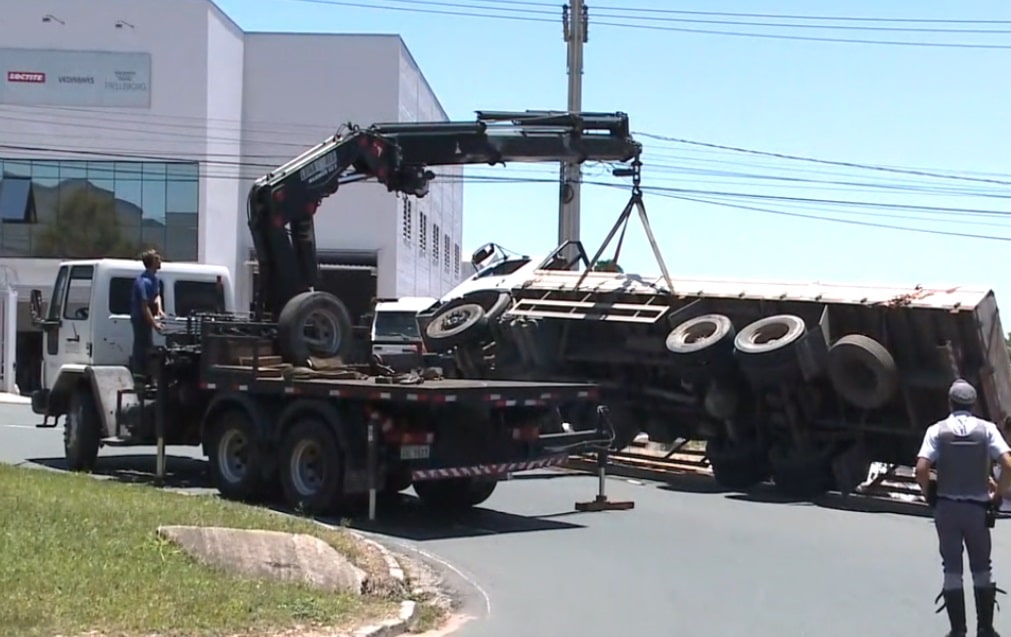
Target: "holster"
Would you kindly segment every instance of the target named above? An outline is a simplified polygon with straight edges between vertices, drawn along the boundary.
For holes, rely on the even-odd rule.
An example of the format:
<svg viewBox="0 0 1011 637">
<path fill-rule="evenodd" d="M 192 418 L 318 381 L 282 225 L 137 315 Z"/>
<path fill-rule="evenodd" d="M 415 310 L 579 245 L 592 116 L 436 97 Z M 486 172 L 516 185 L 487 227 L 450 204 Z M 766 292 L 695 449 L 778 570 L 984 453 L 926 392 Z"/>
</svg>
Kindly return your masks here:
<svg viewBox="0 0 1011 637">
<path fill-rule="evenodd" d="M 938 490 L 937 479 L 931 478 L 928 483 L 928 487 L 924 496 L 927 504 L 930 508 L 934 508 L 936 505 L 938 497 Z"/>
</svg>

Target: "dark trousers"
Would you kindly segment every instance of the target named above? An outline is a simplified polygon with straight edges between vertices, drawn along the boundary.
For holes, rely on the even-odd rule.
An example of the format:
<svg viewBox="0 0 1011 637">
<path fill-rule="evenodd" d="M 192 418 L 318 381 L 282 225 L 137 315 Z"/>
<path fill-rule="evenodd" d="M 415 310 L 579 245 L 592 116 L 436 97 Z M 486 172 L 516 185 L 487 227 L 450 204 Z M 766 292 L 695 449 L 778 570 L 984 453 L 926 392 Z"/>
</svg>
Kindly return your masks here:
<svg viewBox="0 0 1011 637">
<path fill-rule="evenodd" d="M 975 587 L 983 587 L 991 584 L 991 541 L 990 530 L 987 525 L 987 505 L 983 503 L 951 500 L 940 498 L 936 503 L 934 515 L 944 576 L 944 590 L 962 589 L 963 583 L 963 546 L 968 555 L 970 569 Z"/>
<path fill-rule="evenodd" d="M 153 330 L 151 326 L 142 321 L 132 321 L 133 331 L 133 343 L 131 363 L 131 371 L 136 375 L 147 376 L 147 358 L 149 350 L 153 347 Z"/>
</svg>

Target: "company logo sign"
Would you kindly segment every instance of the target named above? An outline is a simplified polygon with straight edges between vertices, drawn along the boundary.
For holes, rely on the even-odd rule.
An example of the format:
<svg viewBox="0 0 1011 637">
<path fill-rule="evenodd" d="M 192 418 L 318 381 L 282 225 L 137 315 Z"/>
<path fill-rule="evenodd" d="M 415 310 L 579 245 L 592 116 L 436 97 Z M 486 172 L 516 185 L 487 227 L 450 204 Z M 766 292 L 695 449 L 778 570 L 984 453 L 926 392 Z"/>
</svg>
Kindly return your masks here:
<svg viewBox="0 0 1011 637">
<path fill-rule="evenodd" d="M 104 87 L 109 90 L 120 91 L 147 91 L 148 87 L 147 83 L 142 81 L 137 81 L 135 71 L 122 71 L 118 70 L 114 72 L 115 80 L 107 80 Z"/>
<path fill-rule="evenodd" d="M 26 83 L 46 83 L 46 74 L 37 72 L 13 71 L 8 71 L 7 76 L 7 82 Z"/>
<path fill-rule="evenodd" d="M 92 76 L 66 75 L 61 75 L 57 77 L 59 84 L 78 84 L 91 85 L 95 84 L 95 78 Z"/>
</svg>

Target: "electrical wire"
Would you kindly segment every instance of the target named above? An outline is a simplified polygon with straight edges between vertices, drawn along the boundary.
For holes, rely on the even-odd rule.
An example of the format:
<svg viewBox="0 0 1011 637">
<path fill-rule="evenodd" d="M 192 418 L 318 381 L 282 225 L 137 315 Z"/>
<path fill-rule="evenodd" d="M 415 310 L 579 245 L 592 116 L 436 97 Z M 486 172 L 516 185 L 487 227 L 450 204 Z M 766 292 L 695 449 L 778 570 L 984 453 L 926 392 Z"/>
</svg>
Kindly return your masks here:
<svg viewBox="0 0 1011 637">
<path fill-rule="evenodd" d="M 829 20 L 851 22 L 873 22 L 966 24 L 1011 24 L 1011 20 L 949 19 L 897 18 L 809 15 L 754 13 L 663 9 L 628 6 L 611 6 L 592 4 L 593 9 L 615 10 L 636 13 L 658 14 L 665 15 L 697 15 L 731 17 L 742 17 L 797 20 Z M 538 2 L 518 0 L 474 0 L 482 4 L 526 6 L 533 7 L 556 7 L 554 2 Z"/>
<path fill-rule="evenodd" d="M 844 38 L 706 29 L 673 26 L 665 23 L 696 23 L 702 21 L 676 18 L 665 18 L 631 17 L 625 14 L 615 15 L 604 13 L 604 20 L 595 19 L 590 23 L 594 28 L 599 26 L 640 30 L 768 39 L 834 43 L 946 48 L 1004 50 L 1011 49 L 1010 44 L 967 42 L 933 42 Z M 285 0 L 292 2 L 372 10 L 393 11 L 411 13 L 514 21 L 532 23 L 558 23 L 557 18 L 535 17 L 541 15 L 548 16 L 548 12 L 525 11 L 526 15 L 514 15 L 500 13 L 507 10 L 467 3 L 436 2 L 432 0 L 412 0 L 409 6 L 395 6 L 387 4 L 354 2 L 342 0 Z M 1005 34 L 1003 30 L 979 30 L 957 29 L 948 30 L 818 25 L 797 25 L 706 21 L 710 23 L 757 27 L 793 27 L 851 29 L 880 29 L 895 32 L 936 32 L 979 34 Z M 453 10 L 434 8 L 447 5 L 458 7 L 463 10 Z M 616 22 L 607 19 L 634 19 L 640 22 Z M 405 0 L 386 0 L 392 2 Z"/>
</svg>

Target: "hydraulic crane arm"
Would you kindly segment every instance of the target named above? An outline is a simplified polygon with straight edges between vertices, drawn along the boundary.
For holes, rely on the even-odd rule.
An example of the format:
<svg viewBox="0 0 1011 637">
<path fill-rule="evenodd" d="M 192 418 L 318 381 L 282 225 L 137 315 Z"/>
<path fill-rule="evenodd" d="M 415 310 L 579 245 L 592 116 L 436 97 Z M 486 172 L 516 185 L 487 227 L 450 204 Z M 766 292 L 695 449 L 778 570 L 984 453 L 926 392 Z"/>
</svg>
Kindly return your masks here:
<svg viewBox="0 0 1011 637">
<path fill-rule="evenodd" d="M 315 287 L 319 276 L 313 216 L 322 200 L 335 193 L 342 184 L 374 178 L 391 190 L 423 198 L 434 175 L 428 166 L 520 162 L 583 162 L 588 161 L 627 162 L 638 155 L 642 147 L 631 137 L 628 117 L 623 113 L 530 111 L 522 112 L 478 112 L 476 121 L 374 124 L 366 129 L 351 127 L 349 134 L 335 135 L 255 181 L 248 196 L 248 219 L 259 268 L 254 310 L 258 318 L 277 315 L 292 296 Z"/>
</svg>

